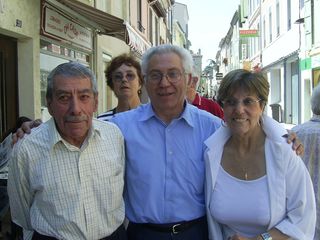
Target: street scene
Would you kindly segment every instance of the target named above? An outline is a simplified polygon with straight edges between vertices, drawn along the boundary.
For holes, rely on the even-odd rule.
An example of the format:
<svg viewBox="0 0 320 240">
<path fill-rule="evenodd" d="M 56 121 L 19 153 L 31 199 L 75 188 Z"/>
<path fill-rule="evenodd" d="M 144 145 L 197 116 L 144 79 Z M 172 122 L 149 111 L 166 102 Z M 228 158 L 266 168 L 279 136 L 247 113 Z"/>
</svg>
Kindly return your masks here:
<svg viewBox="0 0 320 240">
<path fill-rule="evenodd" d="M 269 240 L 285 239 L 320 240 L 320 182 L 320 12 L 320 0 L 145 0 L 0 0 L 0 239 L 48 239 L 165 240 L 169 239 L 198 240 L 216 239 Z"/>
</svg>

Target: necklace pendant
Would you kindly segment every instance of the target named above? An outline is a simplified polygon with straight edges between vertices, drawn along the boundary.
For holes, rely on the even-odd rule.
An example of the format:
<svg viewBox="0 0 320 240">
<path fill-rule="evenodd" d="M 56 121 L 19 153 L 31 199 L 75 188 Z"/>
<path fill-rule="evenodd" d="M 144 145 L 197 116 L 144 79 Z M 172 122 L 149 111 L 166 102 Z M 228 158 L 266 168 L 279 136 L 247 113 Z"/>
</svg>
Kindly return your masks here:
<svg viewBox="0 0 320 240">
<path fill-rule="evenodd" d="M 245 175 L 245 180 L 248 180 L 248 176 L 246 172 Z"/>
</svg>

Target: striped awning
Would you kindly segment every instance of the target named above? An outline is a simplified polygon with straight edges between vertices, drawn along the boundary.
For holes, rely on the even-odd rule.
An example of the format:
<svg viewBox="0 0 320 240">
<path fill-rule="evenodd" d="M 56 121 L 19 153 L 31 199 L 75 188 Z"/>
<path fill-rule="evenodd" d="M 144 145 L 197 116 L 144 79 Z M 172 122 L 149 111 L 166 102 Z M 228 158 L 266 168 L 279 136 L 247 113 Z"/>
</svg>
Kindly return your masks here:
<svg viewBox="0 0 320 240">
<path fill-rule="evenodd" d="M 146 41 L 139 33 L 126 22 L 125 24 L 128 35 L 127 43 L 131 48 L 132 50 L 136 52 L 140 55 L 142 55 L 147 49 L 151 47 L 151 44 Z"/>
</svg>

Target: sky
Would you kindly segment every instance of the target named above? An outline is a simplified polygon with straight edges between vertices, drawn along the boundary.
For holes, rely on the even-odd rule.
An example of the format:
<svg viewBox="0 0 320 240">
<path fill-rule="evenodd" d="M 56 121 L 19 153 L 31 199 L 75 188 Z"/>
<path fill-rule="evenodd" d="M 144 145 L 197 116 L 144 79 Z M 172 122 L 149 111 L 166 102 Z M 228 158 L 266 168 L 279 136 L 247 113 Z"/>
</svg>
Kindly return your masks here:
<svg viewBox="0 0 320 240">
<path fill-rule="evenodd" d="M 189 17 L 189 39 L 192 44 L 190 48 L 193 52 L 197 53 L 200 48 L 203 56 L 202 64 L 203 68 L 209 64 L 209 59 L 215 59 L 216 54 L 219 48 L 219 44 L 221 39 L 226 36 L 229 29 L 232 18 L 240 3 L 240 0 L 176 0 L 176 2 L 182 3 L 187 5 Z"/>
</svg>

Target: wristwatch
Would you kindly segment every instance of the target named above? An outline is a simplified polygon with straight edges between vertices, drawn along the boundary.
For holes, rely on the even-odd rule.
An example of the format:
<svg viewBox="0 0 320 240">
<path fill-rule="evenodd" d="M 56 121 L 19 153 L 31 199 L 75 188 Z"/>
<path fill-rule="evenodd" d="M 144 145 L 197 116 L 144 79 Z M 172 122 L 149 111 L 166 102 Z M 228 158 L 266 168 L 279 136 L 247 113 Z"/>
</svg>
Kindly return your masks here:
<svg viewBox="0 0 320 240">
<path fill-rule="evenodd" d="M 263 233 L 260 235 L 263 240 L 272 240 L 272 239 L 271 235 L 267 232 Z"/>
</svg>

